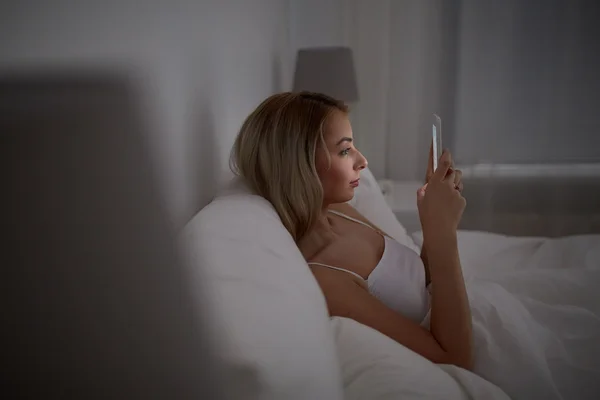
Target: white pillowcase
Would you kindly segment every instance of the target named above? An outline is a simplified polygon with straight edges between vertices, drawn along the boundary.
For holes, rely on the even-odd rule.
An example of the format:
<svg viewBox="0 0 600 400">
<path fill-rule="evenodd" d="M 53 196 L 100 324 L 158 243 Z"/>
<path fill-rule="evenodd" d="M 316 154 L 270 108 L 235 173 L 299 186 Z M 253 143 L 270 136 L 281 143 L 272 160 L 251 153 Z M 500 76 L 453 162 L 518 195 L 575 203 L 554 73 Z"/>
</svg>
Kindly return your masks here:
<svg viewBox="0 0 600 400">
<path fill-rule="evenodd" d="M 370 170 L 366 168 L 361 173 L 360 185 L 355 190 L 355 196 L 349 203 L 368 219 L 389 235 L 402 244 L 420 253 L 420 248 L 398 220 L 392 210 L 387 203 L 377 181 Z M 417 195 L 415 191 L 415 203 Z"/>
<path fill-rule="evenodd" d="M 341 399 L 343 395 L 339 365 L 324 296 L 294 241 L 283 225 L 271 204 L 263 198 L 252 194 L 236 179 L 228 191 L 218 197 L 191 220 L 182 231 L 181 239 L 192 276 L 192 285 L 207 290 L 212 302 L 201 307 L 206 308 L 214 323 L 215 352 L 231 373 L 226 382 L 236 398 L 287 399 Z"/>
<path fill-rule="evenodd" d="M 213 301 L 209 304 L 198 304 L 211 315 L 217 355 L 225 365 L 228 375 L 225 379 L 232 398 L 291 399 L 343 399 L 342 375 L 338 358 L 344 363 L 353 354 L 351 348 L 340 355 L 337 350 L 345 348 L 346 340 L 338 335 L 338 348 L 335 343 L 323 295 L 299 250 L 270 203 L 262 197 L 252 194 L 236 177 L 227 188 L 185 226 L 180 236 L 191 274 L 191 285 L 205 291 Z M 401 243 L 420 251 L 388 206 L 372 173 L 366 168 L 361 175 L 361 185 L 355 190 L 355 197 L 350 203 L 366 217 Z M 364 342 L 356 346 L 356 351 L 377 354 L 381 334 L 371 330 L 374 335 L 372 339 L 362 336 Z M 368 374 L 373 382 L 390 379 L 386 372 L 378 378 L 380 368 L 376 365 Z M 408 351 L 394 342 L 397 352 Z M 377 398 L 367 394 L 366 398 Z M 365 362 L 373 359 L 367 356 Z M 399 381 L 392 376 L 392 382 Z"/>
<path fill-rule="evenodd" d="M 451 365 L 437 365 L 373 329 L 348 318 L 332 317 L 332 321 L 345 388 L 345 399 L 368 399 L 372 400 L 395 399 L 487 399 L 510 399 L 501 389 L 491 383 L 468 371 Z"/>
</svg>

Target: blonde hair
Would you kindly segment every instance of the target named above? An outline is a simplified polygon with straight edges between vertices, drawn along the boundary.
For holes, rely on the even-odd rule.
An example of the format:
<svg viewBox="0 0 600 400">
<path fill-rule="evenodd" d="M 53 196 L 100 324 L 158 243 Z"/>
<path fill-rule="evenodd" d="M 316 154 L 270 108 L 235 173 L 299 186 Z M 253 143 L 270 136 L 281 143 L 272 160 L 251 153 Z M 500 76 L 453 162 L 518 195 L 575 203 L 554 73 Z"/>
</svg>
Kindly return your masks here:
<svg viewBox="0 0 600 400">
<path fill-rule="evenodd" d="M 327 118 L 335 111 L 348 112 L 348 107 L 342 102 L 320 93 L 304 92 L 295 93 L 285 92 L 273 95 L 266 99 L 246 118 L 233 145 L 230 163 L 232 171 L 246 180 L 254 192 L 265 198 L 272 204 L 285 227 L 297 242 L 312 228 L 321 213 L 323 204 L 323 189 L 317 173 L 315 162 L 318 144 L 326 149 L 323 130 Z"/>
</svg>

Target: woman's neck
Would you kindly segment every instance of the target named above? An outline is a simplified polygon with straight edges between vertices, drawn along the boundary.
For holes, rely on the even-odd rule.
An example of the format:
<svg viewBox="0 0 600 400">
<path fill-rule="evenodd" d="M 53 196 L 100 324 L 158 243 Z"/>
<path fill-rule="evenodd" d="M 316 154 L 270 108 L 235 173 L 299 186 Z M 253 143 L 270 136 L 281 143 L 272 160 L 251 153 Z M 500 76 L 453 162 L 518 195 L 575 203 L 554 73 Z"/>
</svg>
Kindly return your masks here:
<svg viewBox="0 0 600 400">
<path fill-rule="evenodd" d="M 328 245 L 334 238 L 335 234 L 329 216 L 328 207 L 324 207 L 315 224 L 312 228 L 297 244 L 300 249 L 307 260 L 311 259 L 316 254 L 324 247 Z"/>
<path fill-rule="evenodd" d="M 328 206 L 324 206 L 326 207 L 323 207 L 319 216 L 317 220 L 317 223 L 315 227 L 316 229 L 327 232 L 332 230 L 332 225 L 330 219 L 330 214 L 328 211 Z"/>
</svg>

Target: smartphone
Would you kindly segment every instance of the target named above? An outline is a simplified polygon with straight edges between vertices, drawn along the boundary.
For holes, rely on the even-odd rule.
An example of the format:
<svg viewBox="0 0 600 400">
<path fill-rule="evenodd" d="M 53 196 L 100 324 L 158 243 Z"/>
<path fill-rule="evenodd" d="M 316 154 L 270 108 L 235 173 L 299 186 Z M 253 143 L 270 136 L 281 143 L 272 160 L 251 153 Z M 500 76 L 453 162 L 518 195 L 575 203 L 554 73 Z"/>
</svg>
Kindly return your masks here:
<svg viewBox="0 0 600 400">
<path fill-rule="evenodd" d="M 433 171 L 435 172 L 438 166 L 438 161 L 441 156 L 442 152 L 442 139 L 441 118 L 437 114 L 433 114 L 432 123 L 432 133 L 433 155 Z"/>
</svg>

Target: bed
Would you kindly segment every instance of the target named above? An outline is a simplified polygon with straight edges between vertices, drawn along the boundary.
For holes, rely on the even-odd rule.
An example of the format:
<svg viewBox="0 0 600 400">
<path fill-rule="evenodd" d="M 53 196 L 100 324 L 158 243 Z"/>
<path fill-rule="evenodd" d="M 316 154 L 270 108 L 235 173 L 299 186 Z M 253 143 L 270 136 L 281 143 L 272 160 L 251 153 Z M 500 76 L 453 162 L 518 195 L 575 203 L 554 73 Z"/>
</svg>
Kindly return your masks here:
<svg viewBox="0 0 600 400">
<path fill-rule="evenodd" d="M 378 332 L 347 318 L 329 317 L 322 294 L 305 261 L 268 201 L 251 193 L 240 180 L 232 179 L 217 196 L 185 225 L 179 237 L 186 263 L 187 284 L 195 295 L 202 322 L 208 312 L 211 351 L 219 357 L 211 371 L 200 371 L 197 354 L 212 363 L 190 317 L 179 269 L 170 248 L 160 247 L 165 238 L 163 222 L 156 220 L 159 201 L 132 188 L 151 186 L 139 169 L 123 176 L 129 164 L 144 165 L 138 152 L 126 153 L 136 141 L 121 132 L 139 132 L 127 113 L 130 94 L 110 79 L 74 80 L 72 75 L 60 93 L 68 102 L 38 102 L 41 114 L 52 119 L 23 118 L 21 113 L 6 113 L 6 127 L 53 133 L 31 145 L 27 136 L 6 143 L 37 162 L 19 156 L 5 157 L 9 179 L 9 206 L 20 196 L 27 198 L 6 225 L 19 227 L 15 248 L 22 257 L 20 236 L 38 235 L 22 243 L 45 245 L 21 260 L 27 278 L 20 281 L 15 297 L 32 307 L 33 313 L 18 313 L 24 322 L 17 343 L 26 343 L 43 363 L 16 368 L 33 379 L 54 376 L 31 373 L 40 370 L 71 371 L 54 367 L 61 360 L 79 374 L 67 374 L 68 381 L 53 382 L 54 389 L 68 387 L 91 376 L 122 376 L 123 371 L 136 371 L 146 391 L 155 387 L 152 375 L 164 390 L 186 391 L 186 383 L 221 375 L 229 399 L 516 399 L 600 399 L 600 304 L 597 293 L 600 282 L 600 235 L 593 234 L 551 238 L 538 236 L 517 237 L 483 231 L 461 230 L 459 236 L 460 255 L 473 312 L 477 359 L 474 373 L 449 365 L 435 365 Z M 371 172 L 366 169 L 351 204 L 398 241 L 418 252 L 422 241 L 421 231 L 409 233 L 393 214 Z M 39 92 L 55 96 L 48 88 L 66 83 L 47 78 L 20 86 L 11 79 L 4 84 L 42 100 Z M 66 124 L 73 114 L 67 106 L 76 98 L 78 122 L 85 110 L 94 128 L 74 142 L 72 129 L 82 130 L 85 124 Z M 55 224 L 38 224 L 49 215 L 60 225 L 65 215 L 78 222 L 67 221 L 65 231 L 75 239 L 55 246 L 47 237 L 57 238 Z M 121 201 L 97 204 L 96 192 L 133 195 L 144 207 L 124 207 Z M 6 91 L 4 105 L 32 114 L 29 97 Z M 44 298 L 42 307 L 30 297 L 31 277 L 46 276 L 36 293 Z M 167 357 L 168 374 L 140 354 Z M 122 212 L 133 222 L 115 236 L 113 230 Z M 153 333 L 148 341 L 132 341 L 131 328 Z M 103 161 L 113 148 L 119 148 L 118 159 L 107 169 Z M 109 228 L 82 234 L 81 223 Z M 39 321 L 56 323 L 52 331 L 35 330 Z M 111 244 L 116 262 L 106 263 L 106 243 Z M 15 346 L 15 359 L 28 360 L 31 355 Z M 90 179 L 78 169 L 63 167 L 81 164 L 96 178 Z M 74 192 L 86 209 L 70 207 Z M 50 254 L 57 270 L 46 268 L 45 254 Z M 99 390 L 118 390 L 96 378 Z M 45 192 L 47 196 L 29 196 L 30 187 Z M 47 319 L 47 310 L 59 310 L 57 319 Z M 65 193 L 48 198 L 56 185 Z M 75 324 L 63 324 L 75 315 L 82 319 Z M 117 357 L 105 357 L 121 344 Z M 79 90 L 93 97 L 84 103 Z M 45 212 L 56 203 L 68 206 Z M 105 341 L 97 342 L 98 325 Z M 48 139 L 57 151 L 47 152 Z M 61 247 L 67 262 L 56 256 Z M 114 214 L 107 218 L 108 206 L 114 207 Z M 101 271 L 101 280 L 88 279 Z M 49 346 L 47 336 L 59 338 Z M 69 287 L 59 296 L 56 288 Z M 142 186 L 129 186 L 127 178 Z M 72 302 L 79 295 L 87 301 Z"/>
<path fill-rule="evenodd" d="M 432 399 L 507 399 L 600 399 L 600 302 L 596 293 L 600 283 L 600 235 L 576 235 L 554 238 L 535 236 L 518 237 L 483 231 L 460 230 L 459 235 L 460 254 L 472 310 L 475 336 L 476 360 L 474 373 L 449 365 L 436 365 L 381 334 L 350 319 L 328 316 L 323 296 L 294 243 L 268 202 L 249 192 L 241 181 L 235 179 L 185 226 L 180 236 L 192 277 L 191 285 L 200 284 L 211 289 L 215 345 L 229 370 L 232 390 L 249 398 L 324 399 L 384 399 L 409 398 Z M 422 232 L 410 233 L 400 224 L 387 204 L 372 173 L 368 169 L 362 174 L 361 185 L 351 203 L 362 213 L 403 244 L 419 252 L 422 241 Z"/>
</svg>

